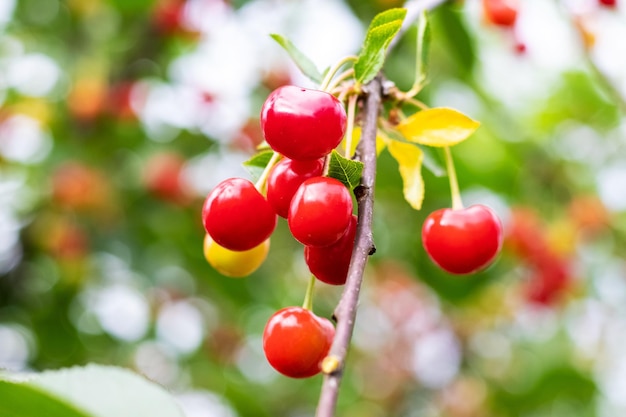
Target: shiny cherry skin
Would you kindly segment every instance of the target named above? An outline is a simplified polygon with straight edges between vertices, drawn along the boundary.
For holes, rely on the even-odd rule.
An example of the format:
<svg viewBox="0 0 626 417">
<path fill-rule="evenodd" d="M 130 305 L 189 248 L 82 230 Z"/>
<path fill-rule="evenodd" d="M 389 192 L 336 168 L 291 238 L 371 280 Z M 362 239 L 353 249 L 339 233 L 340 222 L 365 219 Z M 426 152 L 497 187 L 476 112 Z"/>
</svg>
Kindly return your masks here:
<svg viewBox="0 0 626 417">
<path fill-rule="evenodd" d="M 449 208 L 437 210 L 429 215 L 424 222 L 422 230 L 422 239 L 424 247 L 432 261 L 444 270 L 453 274 L 468 274 L 476 272 L 488 266 L 494 259 L 501 249 L 503 240 L 503 228 L 500 220 L 493 210 L 483 205 L 474 205 L 469 207 L 455 210 Z"/>
<path fill-rule="evenodd" d="M 332 245 L 339 240 L 346 231 L 352 218 L 353 204 L 350 191 L 338 180 L 328 177 L 315 177 L 304 181 L 298 189 L 291 202 L 288 214 L 288 224 L 291 232 L 295 239 L 307 246 L 319 247 Z"/>
<path fill-rule="evenodd" d="M 208 263 L 222 275 L 233 278 L 239 278 L 247 276 L 251 274 L 261 266 L 267 257 L 270 249 L 270 239 L 267 239 L 257 246 L 251 249 L 243 251 L 233 251 L 225 248 L 219 245 L 212 239 L 210 235 L 206 234 L 203 244 L 203 253 Z"/>
<path fill-rule="evenodd" d="M 339 145 L 345 132 L 347 121 L 346 112 L 341 102 L 331 94 L 321 91 L 302 88 L 291 85 L 287 85 L 274 90 L 267 98 L 261 110 L 261 125 L 265 139 L 271 148 L 288 158 L 295 160 L 314 160 L 324 157 Z"/>
<path fill-rule="evenodd" d="M 224 248 L 234 251 L 243 251 L 251 249 L 259 245 L 271 235 L 275 228 L 277 221 L 277 217 L 272 207 L 249 180 L 241 178 L 230 178 L 219 183 L 208 195 L 204 203 L 202 211 L 202 220 L 206 231 L 214 241 Z"/>
<path fill-rule="evenodd" d="M 322 175 L 324 166 L 324 159 L 322 158 L 310 161 L 296 161 L 288 158 L 284 158 L 274 166 L 270 172 L 267 181 L 267 199 L 280 217 L 287 218 L 290 203 L 294 195 L 299 187 L 305 180 Z"/>
<path fill-rule="evenodd" d="M 305 378 L 313 376 L 319 373 L 322 360 L 327 356 L 333 340 L 335 331 L 334 327 L 328 319 L 318 317 L 309 310 L 299 307 L 286 307 L 273 314 L 267 323 L 263 335 L 263 349 L 268 361 L 273 368 L 282 374 L 294 378 Z"/>
<path fill-rule="evenodd" d="M 305 246 L 304 253 L 305 261 L 308 266 L 310 271 L 317 279 L 328 284 L 335 285 L 343 285 L 346 281 L 355 240 L 357 225 L 357 217 L 353 215 L 349 226 L 346 232 L 335 244 L 324 247 L 315 247 Z"/>
<path fill-rule="evenodd" d="M 490 23 L 500 26 L 507 27 L 513 27 L 517 19 L 519 5 L 517 0 L 483 0 L 483 9 L 485 17 Z"/>
</svg>

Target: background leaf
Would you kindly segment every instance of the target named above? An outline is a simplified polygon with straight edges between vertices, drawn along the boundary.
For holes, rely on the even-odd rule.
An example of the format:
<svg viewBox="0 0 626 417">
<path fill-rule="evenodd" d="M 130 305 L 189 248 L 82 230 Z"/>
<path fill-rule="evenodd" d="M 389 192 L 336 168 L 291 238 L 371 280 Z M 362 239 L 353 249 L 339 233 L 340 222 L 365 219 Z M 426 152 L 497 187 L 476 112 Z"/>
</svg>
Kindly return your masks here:
<svg viewBox="0 0 626 417">
<path fill-rule="evenodd" d="M 330 155 L 329 176 L 340 181 L 351 190 L 355 188 L 359 184 L 363 168 L 363 163 L 345 158 L 336 151 L 334 149 Z"/>
<path fill-rule="evenodd" d="M 270 36 L 286 50 L 295 63 L 305 76 L 306 76 L 316 83 L 320 85 L 324 77 L 312 61 L 299 50 L 295 46 L 290 40 L 278 34 L 270 34 Z"/>
<path fill-rule="evenodd" d="M 420 211 L 424 197 L 424 183 L 421 173 L 421 169 L 423 158 L 423 153 L 421 149 L 415 145 L 394 140 L 390 140 L 387 144 L 387 148 L 390 153 L 398 163 L 399 170 L 403 183 L 403 193 L 405 200 L 415 209 Z"/>
<path fill-rule="evenodd" d="M 374 17 L 368 29 L 363 46 L 354 67 L 356 80 L 360 83 L 366 83 L 373 79 L 383 66 L 385 59 L 385 52 L 391 41 L 401 28 L 406 13 L 405 9 L 395 8 L 381 13 Z"/>
<path fill-rule="evenodd" d="M 92 364 L 85 367 L 77 367 L 53 371 L 43 372 L 27 383 L 32 386 L 49 392 L 89 412 L 95 417 L 137 417 L 141 416 L 160 417 L 183 417 L 183 413 L 174 399 L 164 388 L 126 369 Z"/>
<path fill-rule="evenodd" d="M 412 115 L 398 125 L 397 129 L 408 141 L 424 145 L 438 147 L 452 146 L 466 140 L 479 127 L 480 123 L 470 118 L 462 113 L 450 108 L 435 108 L 421 111 Z"/>
<path fill-rule="evenodd" d="M 6 417 L 90 417 L 90 415 L 80 411 L 64 401 L 39 389 L 25 383 L 5 381 L 0 381 L 0 416 Z"/>
</svg>

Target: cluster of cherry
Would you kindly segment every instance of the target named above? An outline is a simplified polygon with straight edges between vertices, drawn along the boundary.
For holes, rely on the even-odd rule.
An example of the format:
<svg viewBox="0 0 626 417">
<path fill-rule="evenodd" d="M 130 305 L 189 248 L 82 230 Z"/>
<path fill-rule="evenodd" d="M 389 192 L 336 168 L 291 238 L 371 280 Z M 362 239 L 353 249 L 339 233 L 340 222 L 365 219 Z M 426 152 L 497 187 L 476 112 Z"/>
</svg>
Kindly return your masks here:
<svg viewBox="0 0 626 417">
<path fill-rule="evenodd" d="M 257 268 L 267 255 L 270 236 L 276 227 L 277 216 L 286 217 L 292 236 L 304 245 L 304 256 L 311 272 L 317 279 L 333 285 L 340 285 L 345 283 L 356 232 L 357 217 L 353 215 L 352 193 L 343 183 L 324 174 L 329 153 L 339 145 L 345 133 L 347 118 L 342 102 L 329 93 L 287 85 L 274 90 L 264 103 L 261 114 L 261 125 L 266 142 L 274 152 L 267 169 L 256 184 L 246 179 L 232 178 L 223 181 L 209 193 L 204 203 L 202 216 L 207 235 L 205 242 L 205 253 L 207 260 L 225 275 L 242 276 Z M 321 360 L 326 356 L 334 336 L 334 328 L 330 321 L 316 316 L 306 307 L 287 307 L 275 313 L 268 322 L 264 332 L 264 350 L 270 364 L 281 373 L 293 377 L 307 377 L 319 373 Z"/>
<path fill-rule="evenodd" d="M 327 175 L 328 156 L 340 144 L 346 131 L 347 117 L 342 103 L 330 93 L 291 86 L 283 86 L 273 91 L 266 100 L 261 110 L 261 126 L 266 142 L 274 153 L 256 184 L 244 178 L 231 178 L 222 182 L 210 192 L 205 201 L 202 212 L 203 223 L 207 233 L 204 247 L 206 259 L 219 271 L 227 276 L 245 276 L 258 268 L 268 254 L 269 239 L 276 226 L 278 216 L 286 218 L 293 237 L 304 245 L 304 259 L 314 277 L 329 284 L 343 285 L 346 281 L 357 229 L 357 218 L 353 213 L 352 191 L 340 181 Z M 422 240 L 427 253 L 438 266 L 453 274 L 473 273 L 488 266 L 500 251 L 502 244 L 502 226 L 496 214 L 486 206 L 478 205 L 463 208 L 460 202 L 454 207 L 435 211 L 427 217 L 422 229 Z M 264 330 L 263 347 L 269 363 L 278 371 L 290 377 L 308 377 L 320 373 L 322 360 L 327 356 L 336 332 L 331 322 L 312 313 L 310 302 L 302 307 L 285 307 L 271 316 Z"/>
</svg>

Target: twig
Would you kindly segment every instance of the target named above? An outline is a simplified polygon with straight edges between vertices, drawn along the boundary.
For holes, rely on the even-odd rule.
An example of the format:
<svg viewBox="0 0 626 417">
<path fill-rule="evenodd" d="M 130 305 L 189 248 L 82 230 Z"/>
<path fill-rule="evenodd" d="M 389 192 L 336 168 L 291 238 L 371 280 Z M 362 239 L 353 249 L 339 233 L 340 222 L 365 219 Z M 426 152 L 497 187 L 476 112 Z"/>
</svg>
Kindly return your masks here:
<svg viewBox="0 0 626 417">
<path fill-rule="evenodd" d="M 333 417 L 335 412 L 340 383 L 343 373 L 343 367 L 352 335 L 355 321 L 360 290 L 368 257 L 375 251 L 372 234 L 372 224 L 374 197 L 374 189 L 376 170 L 376 143 L 377 121 L 381 105 L 381 79 L 377 77 L 363 88 L 367 94 L 361 140 L 357 149 L 357 158 L 363 162 L 364 167 L 360 184 L 355 190 L 358 207 L 358 222 L 354 249 L 343 294 L 334 314 L 337 323 L 335 337 L 327 359 L 322 369 L 326 372 L 316 413 L 316 417 Z"/>
<path fill-rule="evenodd" d="M 372 234 L 372 224 L 377 155 L 376 148 L 377 122 L 382 107 L 383 85 L 382 75 L 379 75 L 363 87 L 366 99 L 363 111 L 364 116 L 361 137 L 356 153 L 356 159 L 364 163 L 360 184 L 355 190 L 358 207 L 358 222 L 354 248 L 343 293 L 334 313 L 334 317 L 337 323 L 334 340 L 327 357 L 322 364 L 322 370 L 325 375 L 315 417 L 333 417 L 335 413 L 341 380 L 343 375 L 344 367 L 355 323 L 359 296 L 368 257 L 376 251 Z M 419 17 L 422 11 L 432 9 L 444 3 L 447 0 L 410 0 L 405 3 L 407 14 L 403 26 L 388 48 L 387 54 L 396 46 L 398 40 Z"/>
</svg>

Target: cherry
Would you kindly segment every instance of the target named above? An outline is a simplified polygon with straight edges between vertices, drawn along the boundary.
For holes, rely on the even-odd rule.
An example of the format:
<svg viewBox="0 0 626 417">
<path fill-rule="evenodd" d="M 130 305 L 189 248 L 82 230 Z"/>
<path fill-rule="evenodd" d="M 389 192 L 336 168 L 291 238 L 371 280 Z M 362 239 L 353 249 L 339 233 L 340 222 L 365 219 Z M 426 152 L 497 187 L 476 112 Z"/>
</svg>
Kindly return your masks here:
<svg viewBox="0 0 626 417">
<path fill-rule="evenodd" d="M 342 237 L 335 244 L 325 247 L 315 247 L 305 246 L 304 253 L 305 261 L 308 266 L 311 273 L 319 280 L 332 285 L 343 285 L 346 281 L 355 240 L 357 224 L 357 217 L 353 215 L 349 227 Z"/>
<path fill-rule="evenodd" d="M 617 5 L 617 0 L 598 0 L 599 4 L 603 6 L 612 7 L 616 7 Z"/>
<path fill-rule="evenodd" d="M 296 192 L 290 204 L 288 215 L 288 225 L 295 239 L 307 246 L 328 246 L 337 242 L 346 231 L 352 218 L 353 204 L 350 191 L 338 180 L 328 177 L 314 177 L 304 181 Z"/>
<path fill-rule="evenodd" d="M 271 148 L 288 158 L 296 160 L 314 160 L 325 156 L 338 146 L 342 139 L 346 129 L 347 117 L 345 110 L 341 102 L 330 94 L 323 91 L 302 88 L 291 85 L 287 85 L 274 90 L 268 97 L 263 105 L 261 112 L 261 126 L 266 140 Z"/>
<path fill-rule="evenodd" d="M 219 245 L 212 239 L 210 235 L 206 234 L 203 244 L 203 251 L 205 258 L 213 268 L 223 275 L 234 278 L 244 277 L 249 275 L 258 269 L 266 259 L 270 248 L 270 240 L 267 239 L 257 246 L 251 249 L 243 251 L 233 251 L 225 248 Z"/>
<path fill-rule="evenodd" d="M 208 195 L 203 205 L 202 214 L 203 223 L 206 231 L 220 246 L 235 251 L 243 251 L 251 249 L 259 245 L 271 235 L 277 223 L 277 217 L 272 207 L 249 180 L 240 178 L 231 178 L 223 181 L 214 188 Z"/>
<path fill-rule="evenodd" d="M 491 263 L 502 247 L 503 235 L 501 222 L 493 210 L 483 205 L 474 205 L 467 208 L 454 210 L 449 208 L 437 210 L 429 215 L 424 222 L 422 230 L 422 239 L 425 249 L 432 261 L 447 272 L 455 274 L 467 274 L 479 271 Z"/>
<path fill-rule="evenodd" d="M 482 0 L 484 14 L 487 20 L 492 23 L 499 26 L 510 27 L 514 26 L 517 19 L 518 11 L 518 0 Z"/>
<path fill-rule="evenodd" d="M 263 335 L 263 349 L 267 359 L 273 368 L 284 375 L 294 378 L 304 378 L 313 376 L 321 371 L 321 362 L 327 355 L 331 346 L 335 331 L 331 322 L 327 319 L 318 317 L 309 310 L 299 307 L 286 307 L 273 314 L 267 323 Z"/>
<path fill-rule="evenodd" d="M 297 161 L 285 158 L 272 168 L 268 177 L 267 184 L 267 199 L 280 217 L 287 218 L 290 203 L 299 186 L 307 179 L 314 177 L 321 176 L 324 168 L 324 158 L 311 161 Z"/>
</svg>

